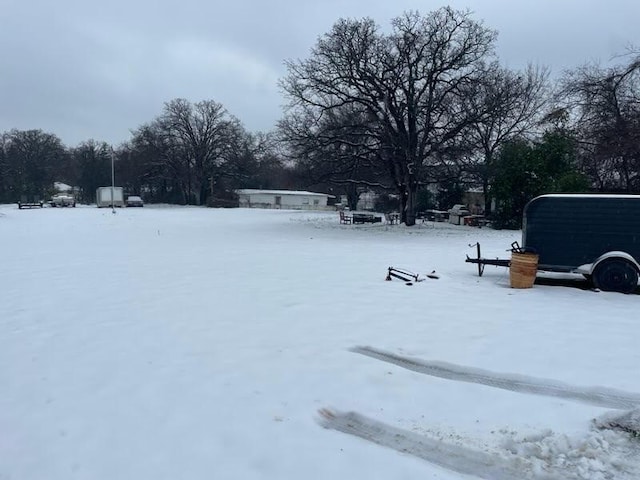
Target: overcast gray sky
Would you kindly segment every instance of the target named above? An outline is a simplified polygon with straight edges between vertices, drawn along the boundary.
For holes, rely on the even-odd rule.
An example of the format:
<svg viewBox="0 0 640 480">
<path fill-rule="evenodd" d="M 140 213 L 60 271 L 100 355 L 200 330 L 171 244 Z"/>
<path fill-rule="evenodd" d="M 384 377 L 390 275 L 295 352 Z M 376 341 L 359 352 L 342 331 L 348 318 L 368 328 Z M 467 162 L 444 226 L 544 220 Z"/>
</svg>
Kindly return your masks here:
<svg viewBox="0 0 640 480">
<path fill-rule="evenodd" d="M 341 17 L 371 17 L 386 29 L 391 19 L 411 9 L 425 13 L 445 5 L 474 12 L 474 18 L 499 31 L 497 52 L 503 63 L 516 70 L 531 62 L 550 67 L 554 75 L 592 60 L 605 64 L 631 44 L 640 48 L 640 0 L 454 0 L 447 3 L 425 0 L 187 0 L 0 0 L 0 133 L 13 129 L 40 129 L 57 135 L 70 148 L 89 138 L 117 145 L 130 139 L 130 131 L 158 117 L 167 101 L 181 97 L 191 101 L 216 100 L 240 120 L 249 131 L 270 131 L 281 115 L 283 100 L 276 82 L 285 74 L 284 59 L 305 58 L 316 41 Z"/>
</svg>

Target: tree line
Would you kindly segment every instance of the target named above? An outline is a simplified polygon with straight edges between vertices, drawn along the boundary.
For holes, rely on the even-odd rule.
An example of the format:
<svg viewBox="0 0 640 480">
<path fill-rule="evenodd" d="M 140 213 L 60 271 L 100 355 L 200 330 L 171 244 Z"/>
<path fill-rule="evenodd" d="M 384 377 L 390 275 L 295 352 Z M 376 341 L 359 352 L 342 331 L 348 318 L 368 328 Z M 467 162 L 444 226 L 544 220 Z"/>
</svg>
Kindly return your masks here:
<svg viewBox="0 0 640 480">
<path fill-rule="evenodd" d="M 472 17 L 471 13 L 446 7 L 424 14 L 409 11 L 391 21 L 391 29 L 383 29 L 371 19 L 341 19 L 319 39 L 307 58 L 286 61 L 287 74 L 279 81 L 287 106 L 274 132 L 251 134 L 220 104 L 210 99 L 195 103 L 180 98 L 168 102 L 160 116 L 134 130 L 130 140 L 115 149 L 104 143 L 91 140 L 67 149 L 55 135 L 36 130 L 4 132 L 0 141 L 0 201 L 13 202 L 21 193 L 41 193 L 56 179 L 79 187 L 82 200 L 92 202 L 96 187 L 110 184 L 110 161 L 114 155 L 119 185 L 152 201 L 218 206 L 232 205 L 236 188 L 309 188 L 346 196 L 353 209 L 362 190 L 370 189 L 397 199 L 403 222 L 412 226 L 420 209 L 450 207 L 468 187 L 484 192 L 484 209 L 500 226 L 517 226 L 525 202 L 539 193 L 588 191 L 640 193 L 640 53 L 631 49 L 610 67 L 588 64 L 552 81 L 547 68 L 531 65 L 518 72 L 502 66 L 495 52 L 497 33 Z"/>
<path fill-rule="evenodd" d="M 23 195 L 45 197 L 51 194 L 55 180 L 77 187 L 78 201 L 94 202 L 97 187 L 111 185 L 112 161 L 115 166 L 116 182 L 130 194 L 141 194 L 147 201 L 201 205 L 225 205 L 232 201 L 233 191 L 238 188 L 259 186 L 268 189 L 288 179 L 284 178 L 280 157 L 276 153 L 272 136 L 247 132 L 236 118 L 229 114 L 221 104 L 210 100 L 192 103 L 184 99 L 175 99 L 166 103 L 162 114 L 152 121 L 137 128 L 129 141 L 115 148 L 105 142 L 89 140 L 73 148 L 66 148 L 54 134 L 36 130 L 5 132 L 0 138 L 0 202 L 15 202 Z"/>
</svg>

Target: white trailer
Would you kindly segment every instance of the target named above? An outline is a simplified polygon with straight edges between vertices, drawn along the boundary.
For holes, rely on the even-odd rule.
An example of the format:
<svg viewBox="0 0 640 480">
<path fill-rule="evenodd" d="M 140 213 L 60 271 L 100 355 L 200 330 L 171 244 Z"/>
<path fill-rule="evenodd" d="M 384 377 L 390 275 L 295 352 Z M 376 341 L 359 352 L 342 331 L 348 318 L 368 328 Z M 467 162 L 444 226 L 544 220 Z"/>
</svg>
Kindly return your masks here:
<svg viewBox="0 0 640 480">
<path fill-rule="evenodd" d="M 124 207 L 125 203 L 124 196 L 124 192 L 122 187 L 98 187 L 96 194 L 96 201 L 97 207 Z M 112 198 L 112 191 L 113 193 L 113 201 Z"/>
</svg>

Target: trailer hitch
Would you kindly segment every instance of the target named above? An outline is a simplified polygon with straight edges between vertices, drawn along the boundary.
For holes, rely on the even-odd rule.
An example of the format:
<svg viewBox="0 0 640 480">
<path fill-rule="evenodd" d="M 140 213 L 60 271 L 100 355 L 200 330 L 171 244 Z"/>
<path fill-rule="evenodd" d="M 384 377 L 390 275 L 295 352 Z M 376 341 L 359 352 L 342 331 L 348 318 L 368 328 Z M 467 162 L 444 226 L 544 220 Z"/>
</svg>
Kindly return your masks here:
<svg viewBox="0 0 640 480">
<path fill-rule="evenodd" d="M 481 257 L 481 250 L 480 243 L 478 242 L 474 244 L 469 244 L 470 248 L 477 247 L 477 258 L 472 258 L 467 255 L 465 261 L 468 263 L 472 263 L 477 264 L 478 268 L 478 274 L 480 277 L 483 275 L 484 269 L 486 265 L 490 265 L 506 267 L 510 267 L 510 259 L 489 259 Z M 515 249 L 521 250 L 517 242 L 513 242 L 509 251 L 516 251 Z"/>
</svg>

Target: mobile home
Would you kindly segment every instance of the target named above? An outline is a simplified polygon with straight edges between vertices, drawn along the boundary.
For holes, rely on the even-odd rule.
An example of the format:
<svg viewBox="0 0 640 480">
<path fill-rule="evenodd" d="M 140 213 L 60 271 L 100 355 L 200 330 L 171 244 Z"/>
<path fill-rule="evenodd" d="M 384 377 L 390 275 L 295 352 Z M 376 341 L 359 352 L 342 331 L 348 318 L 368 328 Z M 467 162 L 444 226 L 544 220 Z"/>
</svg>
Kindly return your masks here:
<svg viewBox="0 0 640 480">
<path fill-rule="evenodd" d="M 279 209 L 316 210 L 324 210 L 328 209 L 328 199 L 333 197 L 327 194 L 304 191 L 281 190 L 242 189 L 235 191 L 238 194 L 240 207 L 256 208 Z"/>
</svg>

